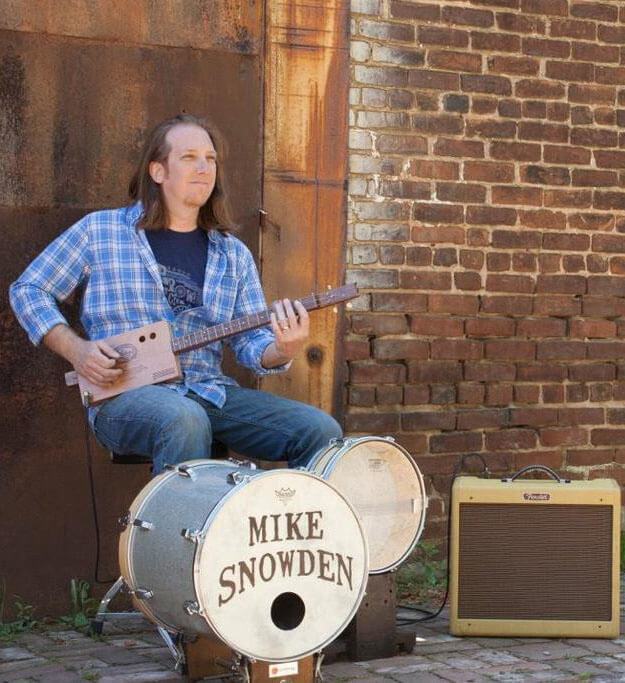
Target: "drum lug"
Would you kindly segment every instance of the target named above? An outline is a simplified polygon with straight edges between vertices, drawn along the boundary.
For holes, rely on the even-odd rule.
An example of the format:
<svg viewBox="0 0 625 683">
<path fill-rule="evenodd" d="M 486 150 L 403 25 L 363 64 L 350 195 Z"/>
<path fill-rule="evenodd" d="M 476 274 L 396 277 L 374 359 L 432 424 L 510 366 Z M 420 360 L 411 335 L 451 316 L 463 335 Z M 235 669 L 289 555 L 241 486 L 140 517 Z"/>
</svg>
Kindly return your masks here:
<svg viewBox="0 0 625 683">
<path fill-rule="evenodd" d="M 227 479 L 228 483 L 236 485 L 246 483 L 250 480 L 250 476 L 241 473 L 237 471 L 228 474 Z"/>
<path fill-rule="evenodd" d="M 236 458 L 230 457 L 226 460 L 240 467 L 245 467 L 251 470 L 256 470 L 258 465 L 248 460 L 240 460 Z"/>
<path fill-rule="evenodd" d="M 195 615 L 199 615 L 203 614 L 197 601 L 184 601 L 183 608 L 186 613 L 191 616 Z"/>
<path fill-rule="evenodd" d="M 179 465 L 176 469 L 178 474 L 190 478 L 191 480 L 195 480 L 197 475 L 193 471 L 191 467 L 192 466 L 184 465 Z"/>
<path fill-rule="evenodd" d="M 341 438 L 331 438 L 328 443 L 329 446 L 341 446 L 345 442 L 345 438 L 339 437 Z"/>
<path fill-rule="evenodd" d="M 383 437 L 385 440 L 390 442 L 395 443 L 396 439 L 394 437 L 390 436 L 387 436 Z"/>
<path fill-rule="evenodd" d="M 126 513 L 123 517 L 119 518 L 119 523 L 122 527 L 126 527 L 130 525 L 141 528 L 147 530 L 151 530 L 154 528 L 154 524 L 148 521 L 137 518 L 132 519 L 130 516 L 130 513 Z"/>
<path fill-rule="evenodd" d="M 154 592 L 148 589 L 138 588 L 130 593 L 137 598 L 143 600 L 149 600 L 154 596 Z"/>
<path fill-rule="evenodd" d="M 201 530 L 197 529 L 190 529 L 186 528 L 181 530 L 181 535 L 186 539 L 196 544 L 200 541 L 202 534 Z"/>
</svg>

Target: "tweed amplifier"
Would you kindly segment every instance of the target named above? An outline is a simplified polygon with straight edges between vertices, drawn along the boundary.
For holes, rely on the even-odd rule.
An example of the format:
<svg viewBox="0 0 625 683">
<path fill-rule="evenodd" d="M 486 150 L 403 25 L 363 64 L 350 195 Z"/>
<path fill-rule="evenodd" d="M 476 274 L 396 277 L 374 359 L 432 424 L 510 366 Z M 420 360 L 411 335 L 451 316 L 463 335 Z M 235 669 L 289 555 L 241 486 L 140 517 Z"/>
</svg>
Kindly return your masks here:
<svg viewBox="0 0 625 683">
<path fill-rule="evenodd" d="M 560 479 L 549 470 L 558 481 L 515 478 L 501 480 L 462 476 L 454 481 L 451 508 L 452 521 L 450 561 L 451 634 L 463 636 L 576 637 L 617 638 L 619 631 L 620 489 L 615 480 L 567 481 Z"/>
</svg>

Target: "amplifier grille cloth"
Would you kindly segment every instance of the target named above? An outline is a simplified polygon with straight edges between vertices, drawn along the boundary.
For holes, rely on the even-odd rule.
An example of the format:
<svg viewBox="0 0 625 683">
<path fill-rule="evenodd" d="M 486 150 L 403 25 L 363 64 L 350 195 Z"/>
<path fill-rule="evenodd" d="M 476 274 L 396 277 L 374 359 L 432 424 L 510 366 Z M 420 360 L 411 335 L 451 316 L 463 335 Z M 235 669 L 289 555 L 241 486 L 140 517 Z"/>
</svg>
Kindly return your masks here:
<svg viewBox="0 0 625 683">
<path fill-rule="evenodd" d="M 611 617 L 612 565 L 612 506 L 578 505 L 467 504 L 460 504 L 458 599 L 458 617 L 464 619 L 532 619 L 609 621 Z"/>
</svg>

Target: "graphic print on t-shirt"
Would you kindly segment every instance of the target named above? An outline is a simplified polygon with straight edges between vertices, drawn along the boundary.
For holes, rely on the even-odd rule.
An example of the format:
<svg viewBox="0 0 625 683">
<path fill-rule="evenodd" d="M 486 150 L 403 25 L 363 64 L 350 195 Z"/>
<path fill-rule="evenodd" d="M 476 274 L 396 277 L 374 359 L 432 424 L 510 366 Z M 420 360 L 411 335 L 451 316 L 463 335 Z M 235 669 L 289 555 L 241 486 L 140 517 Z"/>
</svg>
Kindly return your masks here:
<svg viewBox="0 0 625 683">
<path fill-rule="evenodd" d="M 202 296 L 207 258 L 208 236 L 205 230 L 197 228 L 191 231 L 178 231 L 166 229 L 146 231 L 146 236 L 157 263 L 167 301 L 176 315 L 190 308 L 202 306 Z"/>
<path fill-rule="evenodd" d="M 202 297 L 202 291 L 196 282 L 189 273 L 172 266 L 166 267 L 159 263 L 158 265 L 166 297 L 173 311 L 177 314 L 187 309 L 196 307 L 201 305 Z"/>
</svg>

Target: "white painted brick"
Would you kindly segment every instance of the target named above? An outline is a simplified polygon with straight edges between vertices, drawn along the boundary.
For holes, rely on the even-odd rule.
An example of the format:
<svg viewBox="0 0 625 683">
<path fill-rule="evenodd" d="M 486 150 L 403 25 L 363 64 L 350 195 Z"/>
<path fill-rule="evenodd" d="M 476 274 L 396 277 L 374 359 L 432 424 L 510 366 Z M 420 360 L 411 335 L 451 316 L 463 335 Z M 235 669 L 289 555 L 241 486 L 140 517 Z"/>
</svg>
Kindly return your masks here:
<svg viewBox="0 0 625 683">
<path fill-rule="evenodd" d="M 367 181 L 363 179 L 357 178 L 350 178 L 348 186 L 348 190 L 350 195 L 365 195 L 367 191 Z"/>
<path fill-rule="evenodd" d="M 410 120 L 406 113 L 396 113 L 369 111 L 358 112 L 357 125 L 362 128 L 405 128 L 409 127 Z"/>
<path fill-rule="evenodd" d="M 371 245 L 359 245 L 352 247 L 352 264 L 368 264 L 377 262 L 377 251 L 375 247 Z"/>
<path fill-rule="evenodd" d="M 355 41 L 351 41 L 350 48 L 350 54 L 352 59 L 356 61 L 363 62 L 367 61 L 371 55 L 371 47 L 369 43 L 362 41 L 357 41 L 353 40 Z"/>
<path fill-rule="evenodd" d="M 391 223 L 383 224 L 356 223 L 353 229 L 354 239 L 361 241 L 371 240 L 380 241 L 394 241 L 398 242 L 410 240 L 410 226 L 402 224 L 393 224 Z"/>
<path fill-rule="evenodd" d="M 361 100 L 361 88 L 350 88 L 349 93 L 349 101 L 350 105 L 355 105 L 360 104 Z"/>
<path fill-rule="evenodd" d="M 351 12 L 354 13 L 366 14 L 380 16 L 380 0 L 351 0 Z"/>
<path fill-rule="evenodd" d="M 361 97 L 362 103 L 366 106 L 379 107 L 383 107 L 387 106 L 387 91 L 382 89 L 374 88 L 363 88 Z"/>
<path fill-rule="evenodd" d="M 355 130 L 353 129 L 349 131 L 349 149 L 366 150 L 372 150 L 372 137 L 370 132 L 361 130 Z"/>
</svg>

